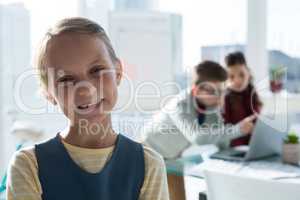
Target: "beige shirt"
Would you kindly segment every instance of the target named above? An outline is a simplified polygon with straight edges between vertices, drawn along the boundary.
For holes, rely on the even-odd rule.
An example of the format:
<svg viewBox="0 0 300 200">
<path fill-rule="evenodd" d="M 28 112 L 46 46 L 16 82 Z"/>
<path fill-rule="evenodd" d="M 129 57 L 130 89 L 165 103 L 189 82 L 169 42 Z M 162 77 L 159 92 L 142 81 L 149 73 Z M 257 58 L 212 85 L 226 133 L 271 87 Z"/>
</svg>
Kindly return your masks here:
<svg viewBox="0 0 300 200">
<path fill-rule="evenodd" d="M 34 146 L 29 148 L 23 149 L 15 153 L 11 161 L 8 173 L 7 188 L 7 200 L 42 200 L 42 190 L 38 175 L 38 167 L 36 157 L 34 151 Z M 148 147 L 143 145 L 144 150 L 145 166 L 145 179 L 140 193 L 139 200 L 169 200 L 169 196 L 167 182 L 166 171 L 163 159 L 160 155 Z M 101 149 L 90 149 L 74 146 L 62 141 L 68 152 L 77 165 L 88 172 L 93 173 L 99 172 L 110 159 L 115 146 Z"/>
</svg>

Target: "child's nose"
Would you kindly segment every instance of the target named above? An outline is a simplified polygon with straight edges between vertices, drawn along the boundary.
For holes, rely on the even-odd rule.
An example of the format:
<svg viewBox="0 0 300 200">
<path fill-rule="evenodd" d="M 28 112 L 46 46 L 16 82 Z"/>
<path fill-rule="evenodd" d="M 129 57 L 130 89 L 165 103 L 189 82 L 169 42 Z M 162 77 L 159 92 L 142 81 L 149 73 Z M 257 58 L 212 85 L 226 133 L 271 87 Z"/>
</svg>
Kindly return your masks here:
<svg viewBox="0 0 300 200">
<path fill-rule="evenodd" d="M 81 86 L 83 87 L 78 87 L 75 92 L 75 97 L 79 98 L 80 99 L 85 99 L 94 100 L 92 99 L 98 95 L 96 95 L 97 91 L 96 88 L 92 86 Z"/>
<path fill-rule="evenodd" d="M 86 91 L 88 90 L 79 90 L 78 93 L 79 96 L 88 96 L 86 95 L 90 93 Z"/>
<path fill-rule="evenodd" d="M 243 79 L 238 79 L 235 81 L 235 85 L 238 86 L 242 86 L 243 82 L 244 82 Z"/>
</svg>

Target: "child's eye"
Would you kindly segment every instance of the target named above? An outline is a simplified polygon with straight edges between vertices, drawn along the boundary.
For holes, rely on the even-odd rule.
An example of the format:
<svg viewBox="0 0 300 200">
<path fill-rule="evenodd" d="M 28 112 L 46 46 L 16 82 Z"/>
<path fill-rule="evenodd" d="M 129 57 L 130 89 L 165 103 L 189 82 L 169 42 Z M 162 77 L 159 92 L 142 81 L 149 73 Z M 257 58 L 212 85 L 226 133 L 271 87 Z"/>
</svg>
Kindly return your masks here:
<svg viewBox="0 0 300 200">
<path fill-rule="evenodd" d="M 71 77 L 63 77 L 59 79 L 58 78 L 58 83 L 68 84 L 71 83 L 73 84 L 75 81 L 75 79 Z"/>
<path fill-rule="evenodd" d="M 93 74 L 99 74 L 100 76 L 100 72 L 105 68 L 101 66 L 96 66 L 92 69 L 91 69 L 90 73 Z"/>
</svg>

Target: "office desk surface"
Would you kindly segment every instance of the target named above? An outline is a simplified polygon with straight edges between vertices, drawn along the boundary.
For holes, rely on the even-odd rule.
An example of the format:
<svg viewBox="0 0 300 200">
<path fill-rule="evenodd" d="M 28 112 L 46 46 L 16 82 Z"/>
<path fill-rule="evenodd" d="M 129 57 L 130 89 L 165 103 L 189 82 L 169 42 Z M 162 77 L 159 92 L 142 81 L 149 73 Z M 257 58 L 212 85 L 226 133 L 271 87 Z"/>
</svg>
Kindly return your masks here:
<svg viewBox="0 0 300 200">
<path fill-rule="evenodd" d="M 202 147 L 196 146 L 192 147 L 185 152 L 180 160 L 179 165 L 177 165 L 171 162 L 172 166 L 167 164 L 168 173 L 169 172 L 178 174 L 176 175 L 191 176 L 199 178 L 204 178 L 203 172 L 205 169 L 221 171 L 222 172 L 249 177 L 281 181 L 295 182 L 300 184 L 300 166 L 295 166 L 287 164 L 282 163 L 281 158 L 271 158 L 262 160 L 247 162 L 227 161 L 212 159 L 209 156 L 219 150 L 211 145 L 202 146 Z"/>
<path fill-rule="evenodd" d="M 286 164 L 282 163 L 279 158 L 274 158 L 270 159 L 258 161 L 244 162 L 235 162 L 212 159 L 205 159 L 204 162 L 194 167 L 185 173 L 188 175 L 203 178 L 203 171 L 206 169 L 214 170 L 237 175 L 248 177 L 278 181 L 283 181 L 299 183 L 300 185 L 300 167 Z"/>
</svg>

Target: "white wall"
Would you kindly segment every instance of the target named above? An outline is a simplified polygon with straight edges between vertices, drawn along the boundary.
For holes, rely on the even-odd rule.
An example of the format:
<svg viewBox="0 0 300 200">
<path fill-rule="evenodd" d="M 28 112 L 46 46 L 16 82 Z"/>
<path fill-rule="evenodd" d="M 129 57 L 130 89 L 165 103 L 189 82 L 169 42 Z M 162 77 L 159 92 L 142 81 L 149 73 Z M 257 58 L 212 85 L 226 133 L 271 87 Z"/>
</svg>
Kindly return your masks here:
<svg viewBox="0 0 300 200">
<path fill-rule="evenodd" d="M 115 0 L 114 6 L 116 11 L 133 10 L 140 10 L 138 11 L 145 10 L 154 10 L 158 9 L 158 1 L 160 0 Z"/>
<path fill-rule="evenodd" d="M 101 25 L 105 30 L 108 30 L 108 19 L 109 11 L 112 10 L 113 5 L 113 1 L 107 0 L 77 0 L 78 2 L 78 7 L 77 11 L 79 16 L 81 16 L 86 17 L 95 21 Z"/>
<path fill-rule="evenodd" d="M 182 73 L 182 31 L 181 16 L 172 14 L 148 11 L 140 12 L 122 12 L 110 12 L 110 26 L 109 31 L 113 45 L 122 61 L 124 65 L 125 77 L 119 89 L 119 103 L 117 108 L 121 108 L 129 102 L 126 112 L 145 111 L 149 111 L 158 110 L 164 98 L 169 94 L 173 94 L 178 92 L 174 86 L 167 85 L 168 82 L 175 84 L 176 79 L 176 75 Z M 129 99 L 137 94 L 146 96 L 136 99 Z"/>
<path fill-rule="evenodd" d="M 268 64 L 267 41 L 267 0 L 248 0 L 248 15 L 247 46 L 247 59 L 249 66 L 251 66 L 254 76 L 256 82 L 260 82 L 268 78 Z"/>
<path fill-rule="evenodd" d="M 3 170 L 5 161 L 8 159 L 7 156 L 12 148 L 9 132 L 12 122 L 11 118 L 6 114 L 11 110 L 15 110 L 13 95 L 13 85 L 18 73 L 29 67 L 30 59 L 30 20 L 29 13 L 20 2 L 15 4 L 9 4 L 0 6 L 0 60 L 1 64 L 0 79 L 0 84 L 1 88 L 0 92 L 1 98 L 1 105 L 0 144 L 1 147 L 0 152 L 0 170 Z"/>
</svg>

